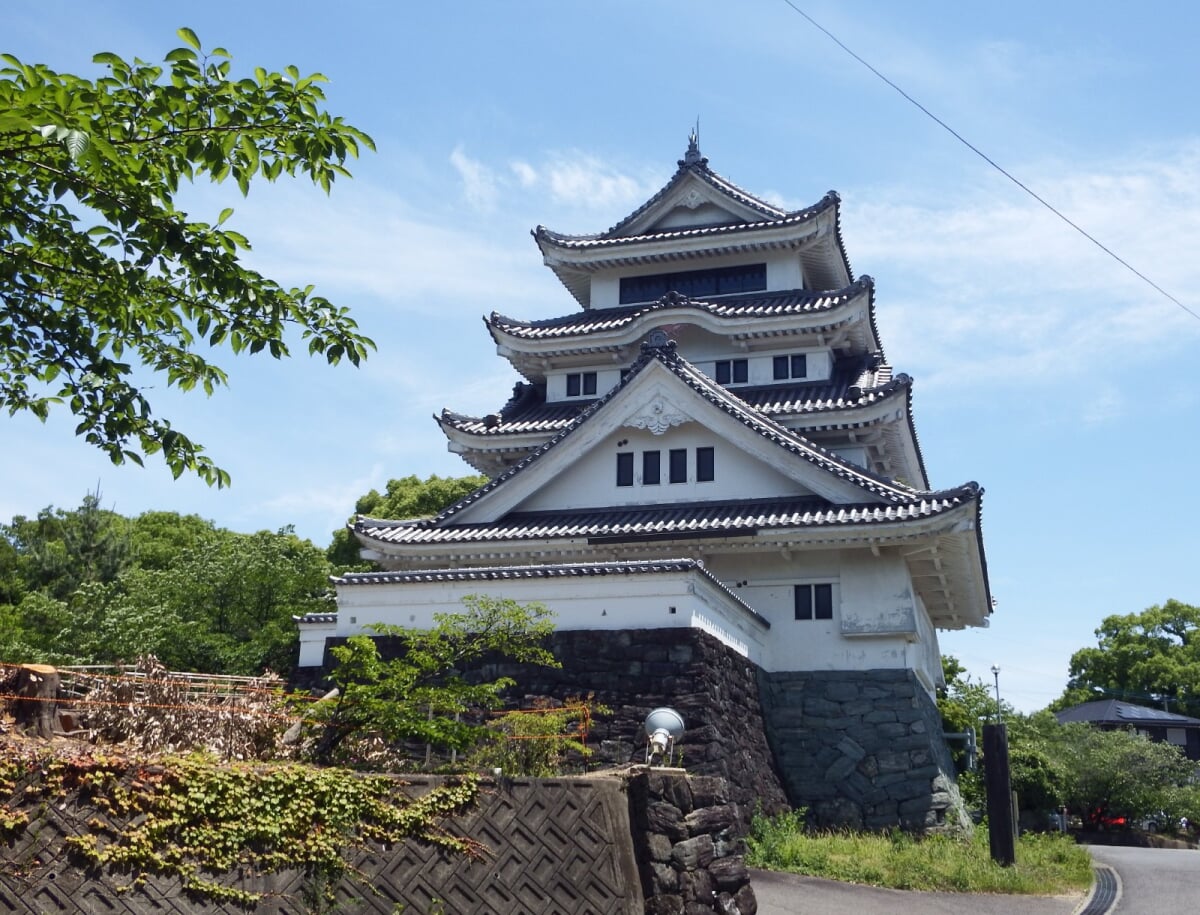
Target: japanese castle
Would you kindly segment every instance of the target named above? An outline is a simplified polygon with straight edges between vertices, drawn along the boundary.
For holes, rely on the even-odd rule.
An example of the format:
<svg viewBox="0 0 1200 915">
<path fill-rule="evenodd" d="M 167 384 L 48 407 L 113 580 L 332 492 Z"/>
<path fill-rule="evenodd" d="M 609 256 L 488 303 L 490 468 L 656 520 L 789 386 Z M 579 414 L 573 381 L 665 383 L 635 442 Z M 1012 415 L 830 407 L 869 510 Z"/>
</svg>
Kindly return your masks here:
<svg viewBox="0 0 1200 915">
<path fill-rule="evenodd" d="M 836 192 L 805 208 L 788 212 L 738 187 L 711 169 L 694 135 L 668 184 L 612 228 L 593 235 L 567 235 L 539 226 L 532 232 L 539 250 L 575 304 L 563 317 L 529 321 L 494 313 L 484 319 L 498 350 L 520 377 L 509 400 L 485 417 L 445 411 L 435 419 L 453 451 L 490 480 L 431 519 L 356 519 L 352 532 L 383 571 L 337 577 L 338 613 L 301 620 L 301 667 L 321 665 L 326 637 L 346 637 L 373 623 L 427 627 L 434 612 L 454 612 L 465 594 L 486 594 L 548 605 L 558 630 L 700 629 L 765 671 L 910 672 L 929 697 L 942 681 L 937 630 L 986 625 L 992 606 L 980 525 L 982 488 L 973 482 L 945 489 L 932 489 L 912 419 L 912 378 L 892 370 L 878 334 L 873 279 L 853 276 L 843 243 Z"/>
</svg>

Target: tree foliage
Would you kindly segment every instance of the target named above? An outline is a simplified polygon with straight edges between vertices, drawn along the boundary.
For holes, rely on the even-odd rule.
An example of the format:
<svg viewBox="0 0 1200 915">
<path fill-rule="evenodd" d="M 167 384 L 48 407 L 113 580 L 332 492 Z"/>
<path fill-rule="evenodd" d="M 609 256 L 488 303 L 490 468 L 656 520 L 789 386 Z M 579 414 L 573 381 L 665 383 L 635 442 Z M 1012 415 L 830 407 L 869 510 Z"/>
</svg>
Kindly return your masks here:
<svg viewBox="0 0 1200 915">
<path fill-rule="evenodd" d="M 314 752 L 319 761 L 329 762 L 346 739 L 370 731 L 389 743 L 418 742 L 463 751 L 487 734 L 487 727 L 471 716 L 500 706 L 502 691 L 514 683 L 509 677 L 469 676 L 468 669 L 486 660 L 506 659 L 513 662 L 560 666 L 542 642 L 553 631 L 548 609 L 537 603 L 522 605 L 512 600 L 468 595 L 461 613 L 435 614 L 435 626 L 427 631 L 390 626 L 373 627 L 378 635 L 389 637 L 395 650 L 385 660 L 375 639 L 365 635 L 351 636 L 345 644 L 330 649 L 336 662 L 331 677 L 339 692 L 334 701 L 316 704 L 314 715 L 325 731 Z"/>
<path fill-rule="evenodd" d="M 383 495 L 373 489 L 358 499 L 354 510 L 356 515 L 393 520 L 398 520 L 435 515 L 445 508 L 469 494 L 487 482 L 487 477 L 479 475 L 459 477 L 443 477 L 432 475 L 423 480 L 415 475 L 389 480 Z M 358 543 L 346 528 L 335 532 L 328 553 L 331 562 L 342 568 L 354 567 L 360 564 Z"/>
<path fill-rule="evenodd" d="M 1200 608 L 1172 599 L 1138 613 L 1107 616 L 1096 631 L 1098 646 L 1080 649 L 1071 658 L 1067 697 L 1076 703 L 1098 698 L 1116 698 L 1147 705 L 1168 702 L 1171 711 L 1200 718 Z"/>
<path fill-rule="evenodd" d="M 168 52 L 162 66 L 105 52 L 93 56 L 106 74 L 91 80 L 0 54 L 0 371 L 0 405 L 11 414 L 24 411 L 45 419 L 53 407 L 64 406 L 79 419 L 76 432 L 119 463 L 159 452 L 175 476 L 191 470 L 211 484 L 225 485 L 229 478 L 192 440 L 151 409 L 147 379 L 156 377 L 179 389 L 212 391 L 228 381 L 225 372 L 206 357 L 211 347 L 284 357 L 294 333 L 330 363 L 361 361 L 373 345 L 346 312 L 306 288 L 287 289 L 240 263 L 249 240 L 224 225 L 233 212 L 226 208 L 212 221 L 195 220 L 175 204 L 180 185 L 204 177 L 219 183 L 231 178 L 244 196 L 253 180 L 303 175 L 328 192 L 336 177 L 349 175 L 344 162 L 374 144 L 366 134 L 323 110 L 322 74 L 301 75 L 295 67 L 234 78 L 229 53 L 220 47 L 206 52 L 190 28 L 177 32 L 185 45 Z"/>
<path fill-rule="evenodd" d="M 131 663 L 140 655 L 153 654 L 170 669 L 257 676 L 266 668 L 285 673 L 294 661 L 297 634 L 291 616 L 330 609 L 328 578 L 331 568 L 322 551 L 287 528 L 277 532 L 234 533 L 193 515 L 153 511 L 131 519 L 99 507 L 99 495 L 89 495 L 78 509 L 68 511 L 46 508 L 34 520 L 19 516 L 0 528 L 0 581 L 10 581 L 0 599 L 0 662 Z"/>
</svg>

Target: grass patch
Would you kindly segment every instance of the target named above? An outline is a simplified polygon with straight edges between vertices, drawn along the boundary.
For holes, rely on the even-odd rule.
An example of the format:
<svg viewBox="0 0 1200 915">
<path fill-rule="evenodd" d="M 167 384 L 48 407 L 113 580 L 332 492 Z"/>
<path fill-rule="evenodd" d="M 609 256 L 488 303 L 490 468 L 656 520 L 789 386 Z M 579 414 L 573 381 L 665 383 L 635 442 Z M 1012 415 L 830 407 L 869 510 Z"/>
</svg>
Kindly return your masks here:
<svg viewBox="0 0 1200 915">
<path fill-rule="evenodd" d="M 1088 890 L 1092 881 L 1091 859 L 1086 850 L 1064 835 L 1025 835 L 1017 841 L 1015 867 L 1004 868 L 991 861 L 986 828 L 977 829 L 972 840 L 937 836 L 917 838 L 904 833 L 880 834 L 844 832 L 806 832 L 802 813 L 789 813 L 771 818 L 755 816 L 748 844 L 747 864 L 754 867 L 799 873 L 846 882 L 910 890 L 1043 895 L 1058 895 Z"/>
</svg>

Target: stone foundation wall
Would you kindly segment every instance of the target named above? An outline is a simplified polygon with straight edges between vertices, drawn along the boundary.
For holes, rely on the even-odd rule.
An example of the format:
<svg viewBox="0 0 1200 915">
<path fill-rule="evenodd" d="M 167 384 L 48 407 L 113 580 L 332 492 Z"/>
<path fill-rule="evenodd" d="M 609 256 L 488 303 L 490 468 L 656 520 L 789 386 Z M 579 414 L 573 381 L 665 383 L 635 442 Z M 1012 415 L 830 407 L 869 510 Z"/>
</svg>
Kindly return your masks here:
<svg viewBox="0 0 1200 915">
<path fill-rule="evenodd" d="M 769 738 L 793 805 L 807 807 L 817 826 L 877 829 L 898 828 L 916 832 L 958 831 L 970 828 L 953 775 L 954 769 L 936 705 L 909 670 L 879 670 L 862 672 L 816 672 L 759 673 Z"/>
<path fill-rule="evenodd" d="M 787 797 L 767 739 L 757 677 L 757 666 L 699 629 L 674 629 L 607 631 L 560 631 L 553 634 L 551 648 L 563 665 L 561 669 L 509 666 L 488 671 L 510 675 L 519 683 L 514 698 L 524 702 L 539 695 L 563 699 L 593 694 L 596 701 L 612 709 L 612 714 L 594 722 L 590 743 L 596 750 L 595 763 L 613 765 L 644 761 L 646 741 L 643 725 L 646 715 L 657 706 L 670 706 L 685 719 L 686 731 L 677 748 L 682 755 L 681 765 L 690 775 L 717 776 L 729 782 L 730 800 L 736 804 L 744 826 L 758 807 L 771 815 L 788 808 Z"/>
</svg>

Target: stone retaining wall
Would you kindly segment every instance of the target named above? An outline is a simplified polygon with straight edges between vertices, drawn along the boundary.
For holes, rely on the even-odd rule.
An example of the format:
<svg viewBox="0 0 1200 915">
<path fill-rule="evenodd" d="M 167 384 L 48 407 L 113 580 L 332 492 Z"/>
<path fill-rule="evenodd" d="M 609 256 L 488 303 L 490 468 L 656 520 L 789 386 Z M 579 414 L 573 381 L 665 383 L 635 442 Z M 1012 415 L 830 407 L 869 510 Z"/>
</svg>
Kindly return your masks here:
<svg viewBox="0 0 1200 915">
<path fill-rule="evenodd" d="M 936 705 L 910 670 L 877 670 L 862 672 L 819 672 L 759 673 L 768 734 L 793 805 L 807 807 L 817 826 L 877 829 L 898 828 L 916 832 L 958 831 L 971 829 L 953 775 L 954 769 Z"/>
<path fill-rule="evenodd" d="M 344 879 L 335 887 L 336 911 L 388 915 L 395 913 L 467 915 L 754 915 L 757 906 L 743 861 L 739 817 L 720 778 L 692 778 L 675 771 L 636 769 L 618 776 L 566 779 L 499 779 L 487 786 L 477 811 L 449 823 L 453 830 L 485 843 L 489 855 L 474 862 L 413 841 L 390 848 L 374 847 L 354 855 L 352 865 L 361 880 Z M 236 915 L 252 912 L 297 915 L 313 912 L 312 888 L 298 870 L 262 876 L 230 874 L 220 881 L 229 887 L 269 895 L 253 908 L 218 903 L 185 894 L 176 879 L 152 876 L 138 887 L 121 889 L 131 875 L 83 870 L 65 849 L 63 838 L 90 831 L 90 820 L 104 813 L 77 796 L 30 809 L 31 822 L 0 846 L 0 913 L 7 915 L 96 915 Z M 438 783 L 435 776 L 407 779 L 416 795 Z"/>
</svg>

